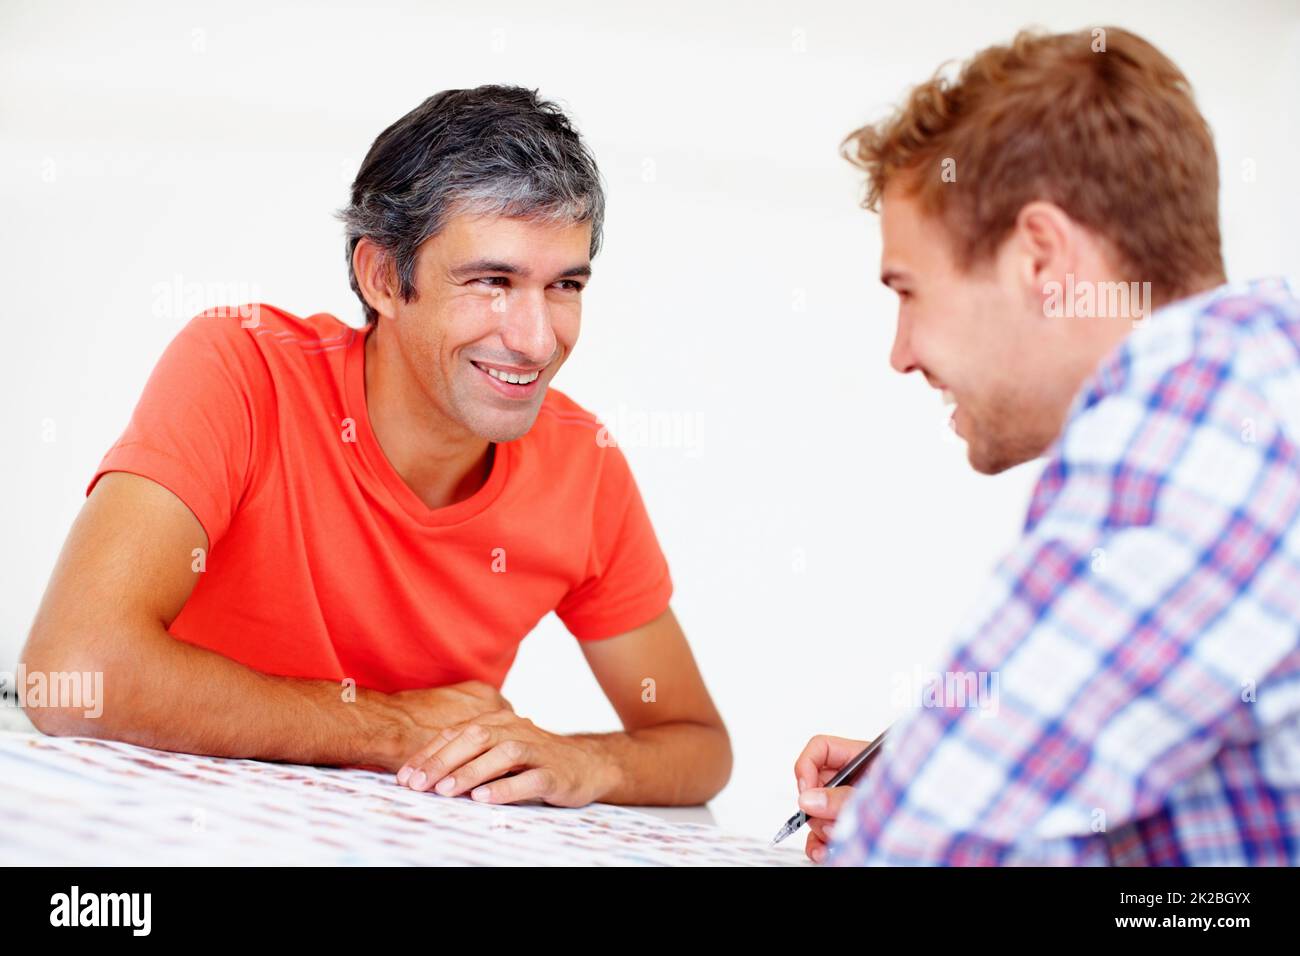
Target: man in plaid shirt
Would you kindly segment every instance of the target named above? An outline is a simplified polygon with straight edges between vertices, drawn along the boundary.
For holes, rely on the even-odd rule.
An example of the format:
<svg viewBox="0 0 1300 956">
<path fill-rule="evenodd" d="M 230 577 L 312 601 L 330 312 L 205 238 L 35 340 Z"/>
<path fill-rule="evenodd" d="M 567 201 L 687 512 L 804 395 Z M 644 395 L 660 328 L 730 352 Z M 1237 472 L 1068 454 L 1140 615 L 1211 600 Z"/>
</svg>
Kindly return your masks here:
<svg viewBox="0 0 1300 956">
<path fill-rule="evenodd" d="M 918 371 L 957 401 L 954 425 L 978 471 L 993 473 L 1046 452 L 1021 540 L 1000 565 L 940 673 L 953 676 L 997 674 L 997 707 L 975 707 L 935 686 L 927 705 L 909 712 L 855 788 L 823 786 L 864 742 L 814 737 L 795 765 L 802 805 L 812 818 L 809 855 L 838 864 L 1071 864 L 1172 865 L 1296 864 L 1300 850 L 1300 304 L 1284 280 L 1224 283 L 1217 227 L 1217 163 L 1209 133 L 1177 68 L 1141 38 L 1113 29 L 1052 37 L 1023 35 L 974 57 L 957 80 L 927 83 L 894 118 L 848 138 L 869 177 L 868 205 L 881 207 L 884 279 L 901 297 L 892 364 L 901 372 Z M 1057 130 L 1043 125 L 1045 103 L 1058 104 Z M 955 157 L 955 179 L 931 173 Z"/>
</svg>

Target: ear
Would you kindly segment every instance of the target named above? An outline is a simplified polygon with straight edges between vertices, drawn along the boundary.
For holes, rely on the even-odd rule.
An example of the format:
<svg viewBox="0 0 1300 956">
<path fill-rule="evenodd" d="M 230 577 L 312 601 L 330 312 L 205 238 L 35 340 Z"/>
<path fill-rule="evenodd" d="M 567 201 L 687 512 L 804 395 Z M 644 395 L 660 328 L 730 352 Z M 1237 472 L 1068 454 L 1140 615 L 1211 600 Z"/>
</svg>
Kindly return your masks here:
<svg viewBox="0 0 1300 956">
<path fill-rule="evenodd" d="M 390 319 L 394 317 L 398 284 L 395 268 L 390 256 L 376 243 L 363 236 L 354 247 L 352 259 L 353 270 L 360 289 L 366 301 L 381 317 Z"/>
<path fill-rule="evenodd" d="M 1064 283 L 1068 274 L 1077 272 L 1078 243 L 1077 224 L 1058 206 L 1048 201 L 1033 201 L 1021 207 L 1012 232 L 1018 254 L 1017 271 L 1028 297 L 1038 300 L 1044 298 L 1047 282 Z"/>
</svg>

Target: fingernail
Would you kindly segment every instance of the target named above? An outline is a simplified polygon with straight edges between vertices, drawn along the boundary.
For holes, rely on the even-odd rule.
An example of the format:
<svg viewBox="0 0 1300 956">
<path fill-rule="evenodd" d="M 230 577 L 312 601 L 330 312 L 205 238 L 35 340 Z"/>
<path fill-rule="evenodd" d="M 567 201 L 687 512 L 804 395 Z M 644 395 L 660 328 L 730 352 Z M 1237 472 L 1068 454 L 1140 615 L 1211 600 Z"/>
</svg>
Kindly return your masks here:
<svg viewBox="0 0 1300 956">
<path fill-rule="evenodd" d="M 813 811 L 825 809 L 827 802 L 825 791 L 815 789 L 806 792 L 800 796 L 799 804 L 804 810 Z"/>
<path fill-rule="evenodd" d="M 451 777 L 444 777 L 435 787 L 436 792 L 443 795 L 449 795 L 455 788 L 455 780 Z"/>
<path fill-rule="evenodd" d="M 824 862 L 826 851 L 824 848 L 818 847 L 812 851 L 812 857 L 815 863 L 820 863 Z"/>
<path fill-rule="evenodd" d="M 797 778 L 797 787 L 800 792 L 808 788 L 805 782 L 802 778 Z"/>
<path fill-rule="evenodd" d="M 404 765 L 399 771 L 397 775 L 398 784 L 405 785 L 413 772 L 413 768 Z"/>
<path fill-rule="evenodd" d="M 490 789 L 487 787 L 477 787 L 471 793 L 471 799 L 482 802 L 488 802 L 490 799 Z"/>
<path fill-rule="evenodd" d="M 423 789 L 427 781 L 427 775 L 422 771 L 418 771 L 410 778 L 410 786 L 414 789 Z"/>
</svg>

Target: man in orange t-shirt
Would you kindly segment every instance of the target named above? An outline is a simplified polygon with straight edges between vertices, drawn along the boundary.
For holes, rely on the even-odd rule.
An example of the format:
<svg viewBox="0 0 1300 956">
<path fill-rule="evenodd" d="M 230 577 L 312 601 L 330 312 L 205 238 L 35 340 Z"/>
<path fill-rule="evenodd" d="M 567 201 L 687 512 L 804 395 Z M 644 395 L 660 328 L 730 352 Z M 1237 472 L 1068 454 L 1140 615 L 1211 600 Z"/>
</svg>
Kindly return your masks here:
<svg viewBox="0 0 1300 956">
<path fill-rule="evenodd" d="M 436 94 L 379 136 L 361 166 L 345 211 L 351 282 L 368 319 L 360 330 L 324 313 L 301 318 L 260 302 L 204 312 L 183 327 L 157 364 L 127 428 L 95 472 L 23 653 L 26 669 L 104 671 L 104 713 L 94 721 L 71 709 L 33 709 L 29 715 L 44 732 L 88 734 L 185 752 L 389 769 L 405 786 L 496 803 L 535 799 L 573 807 L 593 801 L 669 804 L 707 801 L 726 783 L 732 761 L 728 737 L 670 608 L 670 574 L 625 458 L 592 415 L 548 385 L 578 340 L 582 291 L 600 242 L 604 200 L 594 161 L 563 113 L 519 87 L 482 87 Z M 522 639 L 551 610 L 568 626 L 624 726 L 622 733 L 550 734 L 514 712 L 498 692 Z"/>
</svg>

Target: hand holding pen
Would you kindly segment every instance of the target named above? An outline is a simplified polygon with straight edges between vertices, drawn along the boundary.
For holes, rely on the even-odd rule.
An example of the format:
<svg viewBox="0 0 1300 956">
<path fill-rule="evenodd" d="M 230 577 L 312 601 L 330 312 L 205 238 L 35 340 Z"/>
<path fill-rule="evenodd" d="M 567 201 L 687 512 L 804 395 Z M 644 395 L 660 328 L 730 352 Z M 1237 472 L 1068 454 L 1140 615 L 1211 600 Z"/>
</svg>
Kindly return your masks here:
<svg viewBox="0 0 1300 956">
<path fill-rule="evenodd" d="M 778 843 L 798 830 L 807 821 L 810 831 L 806 848 L 807 855 L 815 862 L 824 862 L 831 826 L 852 793 L 852 785 L 876 756 L 886 737 L 887 730 L 870 742 L 824 735 L 819 735 L 811 739 L 796 761 L 795 773 L 800 793 L 800 811 L 789 819 L 772 841 Z"/>
</svg>

